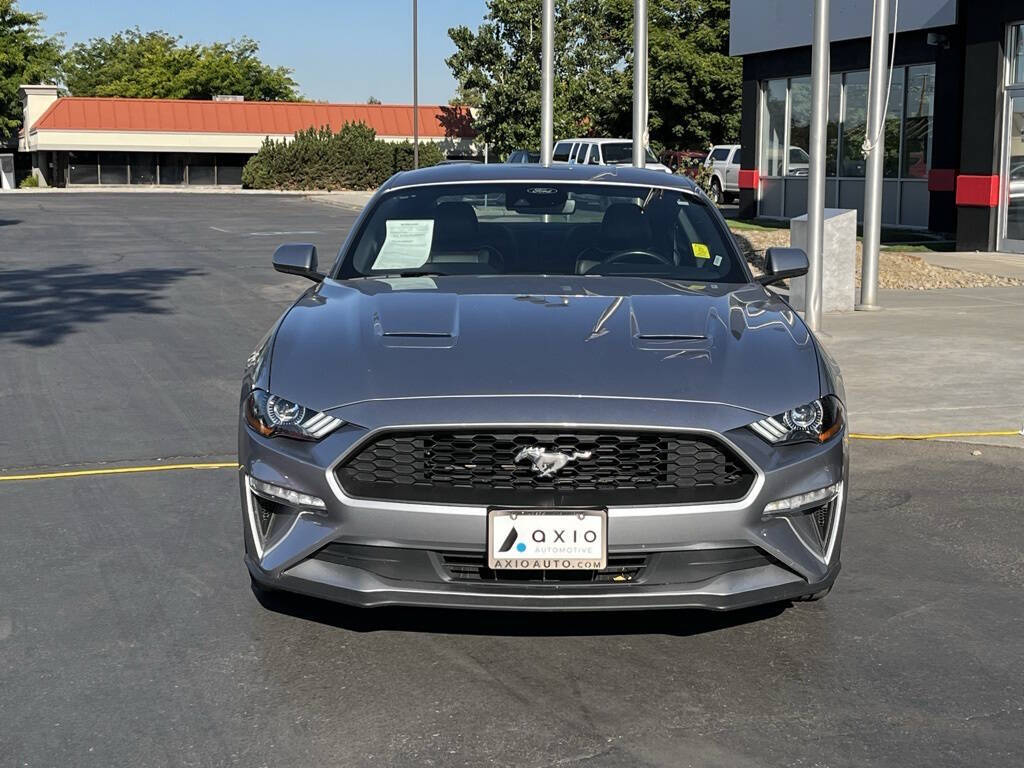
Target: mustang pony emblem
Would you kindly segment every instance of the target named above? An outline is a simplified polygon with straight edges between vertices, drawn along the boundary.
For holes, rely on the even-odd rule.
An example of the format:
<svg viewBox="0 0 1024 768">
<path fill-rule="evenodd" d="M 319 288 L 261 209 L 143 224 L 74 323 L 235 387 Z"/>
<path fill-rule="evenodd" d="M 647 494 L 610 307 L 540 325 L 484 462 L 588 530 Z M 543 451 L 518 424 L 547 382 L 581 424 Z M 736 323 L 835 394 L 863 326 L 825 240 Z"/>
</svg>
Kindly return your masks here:
<svg viewBox="0 0 1024 768">
<path fill-rule="evenodd" d="M 531 446 L 521 449 L 516 455 L 513 462 L 518 463 L 527 458 L 531 462 L 533 472 L 540 477 L 551 477 L 569 463 L 573 461 L 589 459 L 592 455 L 592 451 L 575 451 L 570 454 L 557 451 L 549 451 L 537 446 Z"/>
</svg>

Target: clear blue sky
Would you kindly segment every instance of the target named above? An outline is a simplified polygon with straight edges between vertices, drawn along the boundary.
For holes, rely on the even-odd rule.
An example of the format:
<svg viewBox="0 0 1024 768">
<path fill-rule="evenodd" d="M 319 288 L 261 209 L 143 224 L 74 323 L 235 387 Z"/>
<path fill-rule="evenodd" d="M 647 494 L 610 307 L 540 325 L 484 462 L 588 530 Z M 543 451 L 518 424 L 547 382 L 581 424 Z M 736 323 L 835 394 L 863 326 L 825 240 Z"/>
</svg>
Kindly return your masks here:
<svg viewBox="0 0 1024 768">
<path fill-rule="evenodd" d="M 290 66 L 303 94 L 312 99 L 340 102 L 364 102 L 370 95 L 387 102 L 411 103 L 411 0 L 305 0 L 298 2 L 259 0 L 180 0 L 157 2 L 146 0 L 18 0 L 22 10 L 46 13 L 45 29 L 49 34 L 63 32 L 68 45 L 137 25 L 144 31 L 159 29 L 183 36 L 183 40 L 207 43 L 246 35 L 260 42 L 262 59 L 269 64 Z M 463 23 L 475 29 L 485 14 L 485 0 L 419 0 L 420 101 L 424 103 L 446 103 L 456 87 L 444 60 L 454 51 L 446 29 Z"/>
</svg>

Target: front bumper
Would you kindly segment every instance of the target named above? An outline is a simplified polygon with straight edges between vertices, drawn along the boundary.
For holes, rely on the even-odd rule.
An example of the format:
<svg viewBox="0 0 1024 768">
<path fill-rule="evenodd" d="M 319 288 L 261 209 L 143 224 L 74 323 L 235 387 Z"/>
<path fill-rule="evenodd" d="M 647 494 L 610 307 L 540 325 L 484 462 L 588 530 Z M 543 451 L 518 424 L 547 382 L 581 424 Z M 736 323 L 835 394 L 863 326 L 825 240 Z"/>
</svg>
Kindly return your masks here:
<svg viewBox="0 0 1024 768">
<path fill-rule="evenodd" d="M 371 430 L 390 427 L 456 427 L 509 422 L 483 419 L 435 398 L 426 411 L 437 417 L 427 425 L 420 419 L 425 403 L 413 410 L 409 402 L 382 409 L 378 404 L 357 414 L 333 414 L 368 427 L 347 426 L 318 443 L 263 438 L 240 425 L 240 473 L 247 566 L 254 580 L 265 587 L 316 596 L 358 606 L 412 605 L 438 607 L 544 610 L 640 609 L 691 607 L 723 610 L 797 598 L 827 589 L 838 575 L 845 514 L 848 444 L 845 434 L 824 445 L 771 447 L 743 427 L 753 419 L 748 411 L 714 404 L 598 403 L 603 425 L 689 430 L 696 423 L 729 442 L 757 471 L 757 479 L 747 496 L 738 502 L 671 506 L 609 507 L 608 556 L 635 554 L 668 560 L 673 553 L 719 553 L 755 551 L 759 557 L 733 569 L 680 572 L 649 570 L 635 580 L 580 584 L 575 582 L 515 583 L 500 581 L 465 582 L 454 578 L 441 561 L 442 553 L 482 554 L 485 547 L 487 507 L 372 501 L 348 498 L 334 476 L 333 467 Z M 250 514 L 252 500 L 248 476 L 322 498 L 327 508 L 289 516 L 267 540 L 258 542 Z M 764 516 L 767 502 L 835 484 L 842 486 L 833 503 L 831 528 L 825 541 L 816 535 L 807 515 Z M 547 420 L 548 406 L 523 397 L 512 412 L 539 414 L 530 426 L 581 426 L 591 423 L 595 404 L 558 404 L 564 421 Z M 355 556 L 334 559 L 323 556 L 326 547 L 348 547 Z"/>
</svg>

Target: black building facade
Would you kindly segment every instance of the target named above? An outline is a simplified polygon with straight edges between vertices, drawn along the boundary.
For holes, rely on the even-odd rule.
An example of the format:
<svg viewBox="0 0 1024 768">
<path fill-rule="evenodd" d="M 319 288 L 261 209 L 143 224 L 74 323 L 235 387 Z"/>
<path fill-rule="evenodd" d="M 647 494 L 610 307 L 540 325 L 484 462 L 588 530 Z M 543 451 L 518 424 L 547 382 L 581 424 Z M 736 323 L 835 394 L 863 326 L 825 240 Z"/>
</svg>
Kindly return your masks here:
<svg viewBox="0 0 1024 768">
<path fill-rule="evenodd" d="M 959 250 L 1024 252 L 1024 1 L 986 0 L 901 0 L 889 102 L 884 128 L 883 222 L 886 226 L 925 229 L 954 235 Z M 732 0 L 733 53 L 743 56 L 743 91 L 741 213 L 743 217 L 793 218 L 806 212 L 810 120 L 811 0 Z M 870 61 L 871 0 L 851 0 L 833 5 L 827 148 L 826 206 L 863 210 L 865 162 L 861 148 L 867 132 L 868 72 Z"/>
</svg>

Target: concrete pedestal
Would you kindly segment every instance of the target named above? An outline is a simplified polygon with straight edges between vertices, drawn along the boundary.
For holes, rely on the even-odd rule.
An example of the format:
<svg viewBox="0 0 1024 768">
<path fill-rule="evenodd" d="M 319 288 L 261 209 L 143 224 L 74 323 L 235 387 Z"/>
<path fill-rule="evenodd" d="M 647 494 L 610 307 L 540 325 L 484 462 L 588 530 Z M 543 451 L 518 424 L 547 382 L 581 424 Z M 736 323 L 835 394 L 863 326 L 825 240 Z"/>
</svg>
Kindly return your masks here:
<svg viewBox="0 0 1024 768">
<path fill-rule="evenodd" d="M 823 312 L 844 312 L 853 311 L 856 298 L 855 276 L 856 270 L 856 251 L 857 215 L 855 210 L 826 208 L 825 212 L 822 281 Z M 807 232 L 807 214 L 791 220 L 791 246 L 808 251 Z M 802 277 L 790 280 L 790 302 L 796 309 L 804 310 L 806 301 L 806 278 Z"/>
</svg>

